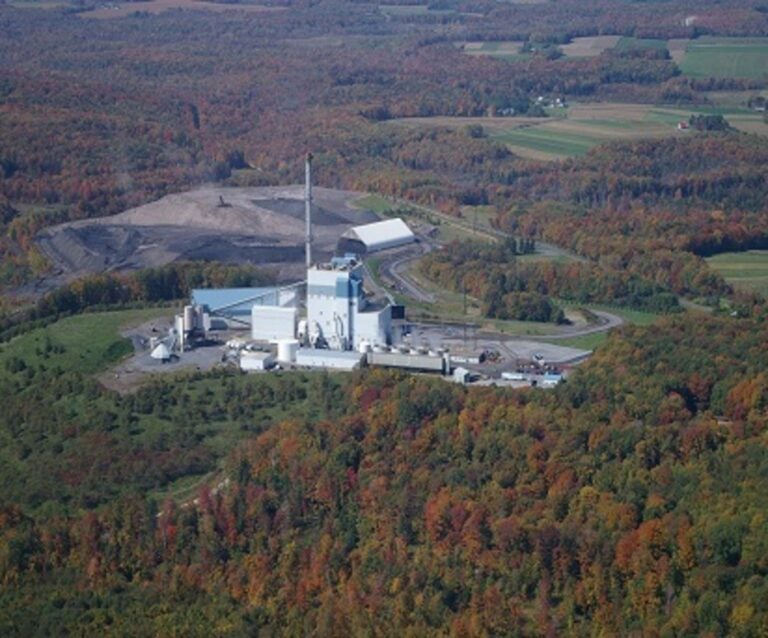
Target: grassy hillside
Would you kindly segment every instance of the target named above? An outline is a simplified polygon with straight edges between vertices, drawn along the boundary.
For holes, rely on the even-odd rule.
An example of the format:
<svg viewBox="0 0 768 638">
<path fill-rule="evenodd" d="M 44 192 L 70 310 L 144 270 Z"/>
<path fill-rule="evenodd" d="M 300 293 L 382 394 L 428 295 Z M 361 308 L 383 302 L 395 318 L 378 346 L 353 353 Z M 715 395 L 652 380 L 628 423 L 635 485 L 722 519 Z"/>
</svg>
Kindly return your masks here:
<svg viewBox="0 0 768 638">
<path fill-rule="evenodd" d="M 148 309 L 84 314 L 63 319 L 47 327 L 29 332 L 0 347 L 0 377 L 8 377 L 16 362 L 22 361 L 25 367 L 32 370 L 55 370 L 63 372 L 75 371 L 84 374 L 91 374 L 102 370 L 108 365 L 133 352 L 131 341 L 118 334 L 122 328 L 163 315 L 164 310 Z"/>
</svg>

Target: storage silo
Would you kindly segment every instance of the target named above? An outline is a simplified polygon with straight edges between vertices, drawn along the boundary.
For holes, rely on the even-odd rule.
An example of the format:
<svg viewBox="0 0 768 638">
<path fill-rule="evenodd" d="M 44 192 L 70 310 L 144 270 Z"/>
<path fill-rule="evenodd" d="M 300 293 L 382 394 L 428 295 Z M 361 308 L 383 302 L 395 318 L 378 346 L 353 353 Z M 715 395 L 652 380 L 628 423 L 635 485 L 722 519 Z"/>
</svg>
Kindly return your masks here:
<svg viewBox="0 0 768 638">
<path fill-rule="evenodd" d="M 195 330 L 195 309 L 192 305 L 184 306 L 183 315 L 183 330 L 187 332 L 191 332 Z"/>
<path fill-rule="evenodd" d="M 295 362 L 297 353 L 299 348 L 299 341 L 295 339 L 281 339 L 277 341 L 277 361 L 285 363 L 291 363 Z"/>
</svg>

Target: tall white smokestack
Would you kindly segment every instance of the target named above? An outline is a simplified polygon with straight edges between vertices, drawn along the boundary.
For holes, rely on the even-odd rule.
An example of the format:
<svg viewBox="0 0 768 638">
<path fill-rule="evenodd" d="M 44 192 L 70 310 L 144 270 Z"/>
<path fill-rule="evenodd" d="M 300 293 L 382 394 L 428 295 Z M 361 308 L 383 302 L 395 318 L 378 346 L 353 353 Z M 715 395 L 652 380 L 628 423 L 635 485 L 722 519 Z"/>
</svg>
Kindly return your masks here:
<svg viewBox="0 0 768 638">
<path fill-rule="evenodd" d="M 313 157 L 311 153 L 307 153 L 305 163 L 305 210 L 306 232 L 306 243 L 305 248 L 306 264 L 307 268 L 311 268 L 312 260 L 311 256 L 312 232 L 311 216 L 312 196 L 311 165 Z"/>
</svg>

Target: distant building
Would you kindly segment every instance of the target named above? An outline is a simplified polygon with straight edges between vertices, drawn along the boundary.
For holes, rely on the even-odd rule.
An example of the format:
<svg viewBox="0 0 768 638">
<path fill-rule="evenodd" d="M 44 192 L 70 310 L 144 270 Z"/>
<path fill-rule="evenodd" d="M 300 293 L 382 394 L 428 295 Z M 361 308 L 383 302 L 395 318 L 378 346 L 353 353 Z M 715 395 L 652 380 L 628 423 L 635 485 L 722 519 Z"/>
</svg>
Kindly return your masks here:
<svg viewBox="0 0 768 638">
<path fill-rule="evenodd" d="M 541 378 L 541 386 L 544 388 L 553 387 L 559 384 L 563 381 L 563 375 L 558 373 L 545 373 Z"/>
<path fill-rule="evenodd" d="M 342 253 L 351 253 L 362 255 L 386 249 L 413 243 L 416 239 L 414 234 L 403 220 L 399 218 L 395 218 L 354 227 L 345 232 L 339 240 L 337 250 Z"/>
</svg>

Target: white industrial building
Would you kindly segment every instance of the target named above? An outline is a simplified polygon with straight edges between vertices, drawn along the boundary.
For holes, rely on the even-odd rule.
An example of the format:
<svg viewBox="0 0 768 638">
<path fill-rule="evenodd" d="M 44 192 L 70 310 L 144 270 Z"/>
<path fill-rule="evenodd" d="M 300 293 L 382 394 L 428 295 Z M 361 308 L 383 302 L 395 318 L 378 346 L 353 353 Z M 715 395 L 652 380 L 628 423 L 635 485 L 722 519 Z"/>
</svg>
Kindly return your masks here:
<svg viewBox="0 0 768 638">
<path fill-rule="evenodd" d="M 416 241 L 415 235 L 401 218 L 393 218 L 382 221 L 353 227 L 344 233 L 338 243 L 338 250 L 343 253 L 351 253 L 362 255 L 390 248 L 406 245 Z"/>
<path fill-rule="evenodd" d="M 363 291 L 363 267 L 353 261 L 315 266 L 307 271 L 307 334 L 298 336 L 307 338 L 313 347 L 324 346 L 333 350 L 363 349 L 375 345 L 387 345 L 391 339 L 391 306 L 378 307 L 368 304 Z"/>
<path fill-rule="evenodd" d="M 322 349 L 304 348 L 298 350 L 296 354 L 296 364 L 300 366 L 311 367 L 318 367 L 350 371 L 360 367 L 362 361 L 365 355 L 354 351 L 345 351 Z"/>
<path fill-rule="evenodd" d="M 274 359 L 271 353 L 267 352 L 247 351 L 245 350 L 240 353 L 240 368 L 244 371 L 262 371 L 267 370 L 274 365 Z"/>
<path fill-rule="evenodd" d="M 253 340 L 276 341 L 283 339 L 291 339 L 295 337 L 297 328 L 297 307 L 282 307 L 276 306 L 254 305 L 251 311 L 251 336 Z"/>
</svg>

